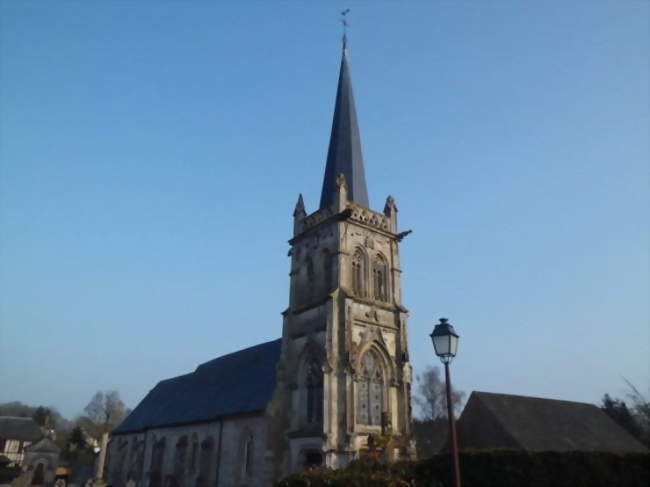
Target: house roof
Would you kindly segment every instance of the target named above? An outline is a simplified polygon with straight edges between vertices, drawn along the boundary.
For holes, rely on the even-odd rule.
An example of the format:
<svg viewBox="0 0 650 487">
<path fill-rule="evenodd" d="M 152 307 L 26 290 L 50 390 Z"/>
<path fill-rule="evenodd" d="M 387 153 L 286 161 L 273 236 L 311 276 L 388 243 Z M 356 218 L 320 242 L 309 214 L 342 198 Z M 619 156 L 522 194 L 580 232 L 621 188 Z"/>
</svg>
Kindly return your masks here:
<svg viewBox="0 0 650 487">
<path fill-rule="evenodd" d="M 473 391 L 458 422 L 459 448 L 510 448 L 537 451 L 547 450 L 558 451 L 580 450 L 587 451 L 647 452 L 646 448 L 596 406 L 591 404 L 549 399 Z"/>
<path fill-rule="evenodd" d="M 32 418 L 26 417 L 0 416 L 0 438 L 32 442 L 40 439 L 43 435 L 41 430 L 37 423 Z"/>
<path fill-rule="evenodd" d="M 347 49 L 344 48 L 341 63 L 332 127 L 320 203 L 320 209 L 327 207 L 334 202 L 337 190 L 336 180 L 340 173 L 344 174 L 348 189 L 348 199 L 366 208 L 369 208 L 360 136 L 347 56 Z"/>
<path fill-rule="evenodd" d="M 49 438 L 45 437 L 35 443 L 30 444 L 29 446 L 25 448 L 25 451 L 42 453 L 46 453 L 50 452 L 55 453 L 59 453 L 61 450 L 59 446 L 53 441 Z"/>
<path fill-rule="evenodd" d="M 264 411 L 274 392 L 276 383 L 276 366 L 280 358 L 281 338 L 229 354 L 199 365 L 194 372 L 159 382 L 118 427 L 113 433 L 118 434 L 141 431 L 151 428 L 210 421 L 223 416 Z"/>
</svg>

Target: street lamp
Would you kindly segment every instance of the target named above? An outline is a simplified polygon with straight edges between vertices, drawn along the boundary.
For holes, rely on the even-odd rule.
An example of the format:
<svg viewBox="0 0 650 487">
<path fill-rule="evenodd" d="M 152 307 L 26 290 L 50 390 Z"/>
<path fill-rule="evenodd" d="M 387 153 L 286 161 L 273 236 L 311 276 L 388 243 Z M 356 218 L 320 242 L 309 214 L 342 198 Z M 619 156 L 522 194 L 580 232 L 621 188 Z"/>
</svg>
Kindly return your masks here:
<svg viewBox="0 0 650 487">
<path fill-rule="evenodd" d="M 452 446 L 454 485 L 456 487 L 461 487 L 459 462 L 458 455 L 458 446 L 454 421 L 452 401 L 451 382 L 449 369 L 449 365 L 457 353 L 459 335 L 455 332 L 453 327 L 446 318 L 440 318 L 440 323 L 435 326 L 433 331 L 430 335 L 433 343 L 435 353 L 440 359 L 445 367 L 447 407 L 449 422 L 449 430 Z"/>
</svg>

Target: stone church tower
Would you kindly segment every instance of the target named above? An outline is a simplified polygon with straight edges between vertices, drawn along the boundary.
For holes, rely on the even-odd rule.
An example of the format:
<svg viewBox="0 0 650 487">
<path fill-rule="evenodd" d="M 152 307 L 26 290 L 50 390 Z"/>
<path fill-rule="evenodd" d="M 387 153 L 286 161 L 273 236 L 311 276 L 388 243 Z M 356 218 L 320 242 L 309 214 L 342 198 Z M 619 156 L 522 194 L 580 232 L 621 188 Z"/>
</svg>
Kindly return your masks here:
<svg viewBox="0 0 650 487">
<path fill-rule="evenodd" d="M 294 228 L 289 254 L 291 258 L 289 307 L 283 314 L 282 352 L 278 367 L 276 396 L 270 409 L 285 441 L 281 447 L 285 471 L 294 471 L 306 465 L 323 463 L 332 468 L 342 467 L 366 449 L 391 460 L 411 456 L 413 448 L 411 437 L 411 384 L 412 374 L 407 345 L 407 311 L 402 305 L 399 243 L 408 232 L 399 233 L 395 201 L 389 195 L 382 213 L 373 211 L 369 207 L 359 131 L 346 49 L 344 48 L 340 70 L 333 123 L 319 209 L 311 213 L 307 212 L 301 194 L 294 210 Z"/>
</svg>

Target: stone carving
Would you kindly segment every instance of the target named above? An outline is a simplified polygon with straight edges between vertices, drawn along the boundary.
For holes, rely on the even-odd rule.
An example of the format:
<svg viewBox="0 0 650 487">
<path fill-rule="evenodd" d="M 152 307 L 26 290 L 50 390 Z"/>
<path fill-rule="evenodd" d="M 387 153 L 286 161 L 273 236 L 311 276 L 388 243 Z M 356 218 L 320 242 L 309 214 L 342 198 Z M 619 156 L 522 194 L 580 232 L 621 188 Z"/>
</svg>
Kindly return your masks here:
<svg viewBox="0 0 650 487">
<path fill-rule="evenodd" d="M 369 319 L 373 320 L 376 322 L 380 321 L 379 320 L 378 314 L 376 310 L 374 309 L 371 310 L 365 313 L 365 317 Z"/>
<path fill-rule="evenodd" d="M 361 334 L 360 336 L 362 344 L 375 341 L 380 343 L 386 345 L 382 335 L 381 331 L 374 326 L 368 326 Z"/>
<path fill-rule="evenodd" d="M 328 207 L 321 210 L 319 210 L 304 218 L 303 223 L 303 232 L 315 226 L 326 219 L 332 216 L 333 212 L 332 208 Z"/>
<path fill-rule="evenodd" d="M 351 219 L 355 220 L 374 227 L 387 231 L 390 229 L 389 220 L 386 216 L 364 208 L 355 205 L 352 210 Z"/>
<path fill-rule="evenodd" d="M 347 183 L 345 177 L 343 173 L 341 173 L 337 176 L 336 181 L 337 187 L 343 187 L 347 189 Z"/>
<path fill-rule="evenodd" d="M 392 426 L 392 422 L 390 416 L 388 412 L 382 412 L 381 417 L 382 436 L 383 435 L 388 435 L 392 434 L 393 427 Z"/>
</svg>

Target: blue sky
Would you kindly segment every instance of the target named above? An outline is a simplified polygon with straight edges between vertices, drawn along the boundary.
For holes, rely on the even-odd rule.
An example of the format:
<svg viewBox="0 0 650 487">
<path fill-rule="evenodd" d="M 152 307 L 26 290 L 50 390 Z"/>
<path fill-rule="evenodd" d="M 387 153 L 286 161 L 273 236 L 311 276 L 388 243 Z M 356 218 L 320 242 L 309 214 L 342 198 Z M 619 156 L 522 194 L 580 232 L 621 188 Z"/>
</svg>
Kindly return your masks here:
<svg viewBox="0 0 650 487">
<path fill-rule="evenodd" d="M 371 207 L 380 211 L 389 193 L 397 200 L 402 230 L 414 229 L 401 247 L 405 303 L 410 311 L 410 349 L 415 371 L 436 362 L 428 336 L 438 317 L 448 316 L 461 335 L 460 353 L 451 372 L 458 389 L 513 393 L 598 403 L 604 393 L 624 395 L 624 376 L 646 392 L 650 382 L 649 243 L 649 3 L 645 1 L 510 1 L 328 2 L 88 1 L 0 2 L 0 400 L 55 405 L 68 417 L 79 413 L 95 391 L 116 388 L 132 408 L 158 380 L 190 371 L 204 360 L 281 336 L 281 312 L 288 303 L 288 248 L 295 200 L 302 191 L 309 212 L 317 208 L 325 161 L 340 58 L 339 10 L 350 7 L 351 68 L 360 124 Z"/>
</svg>

